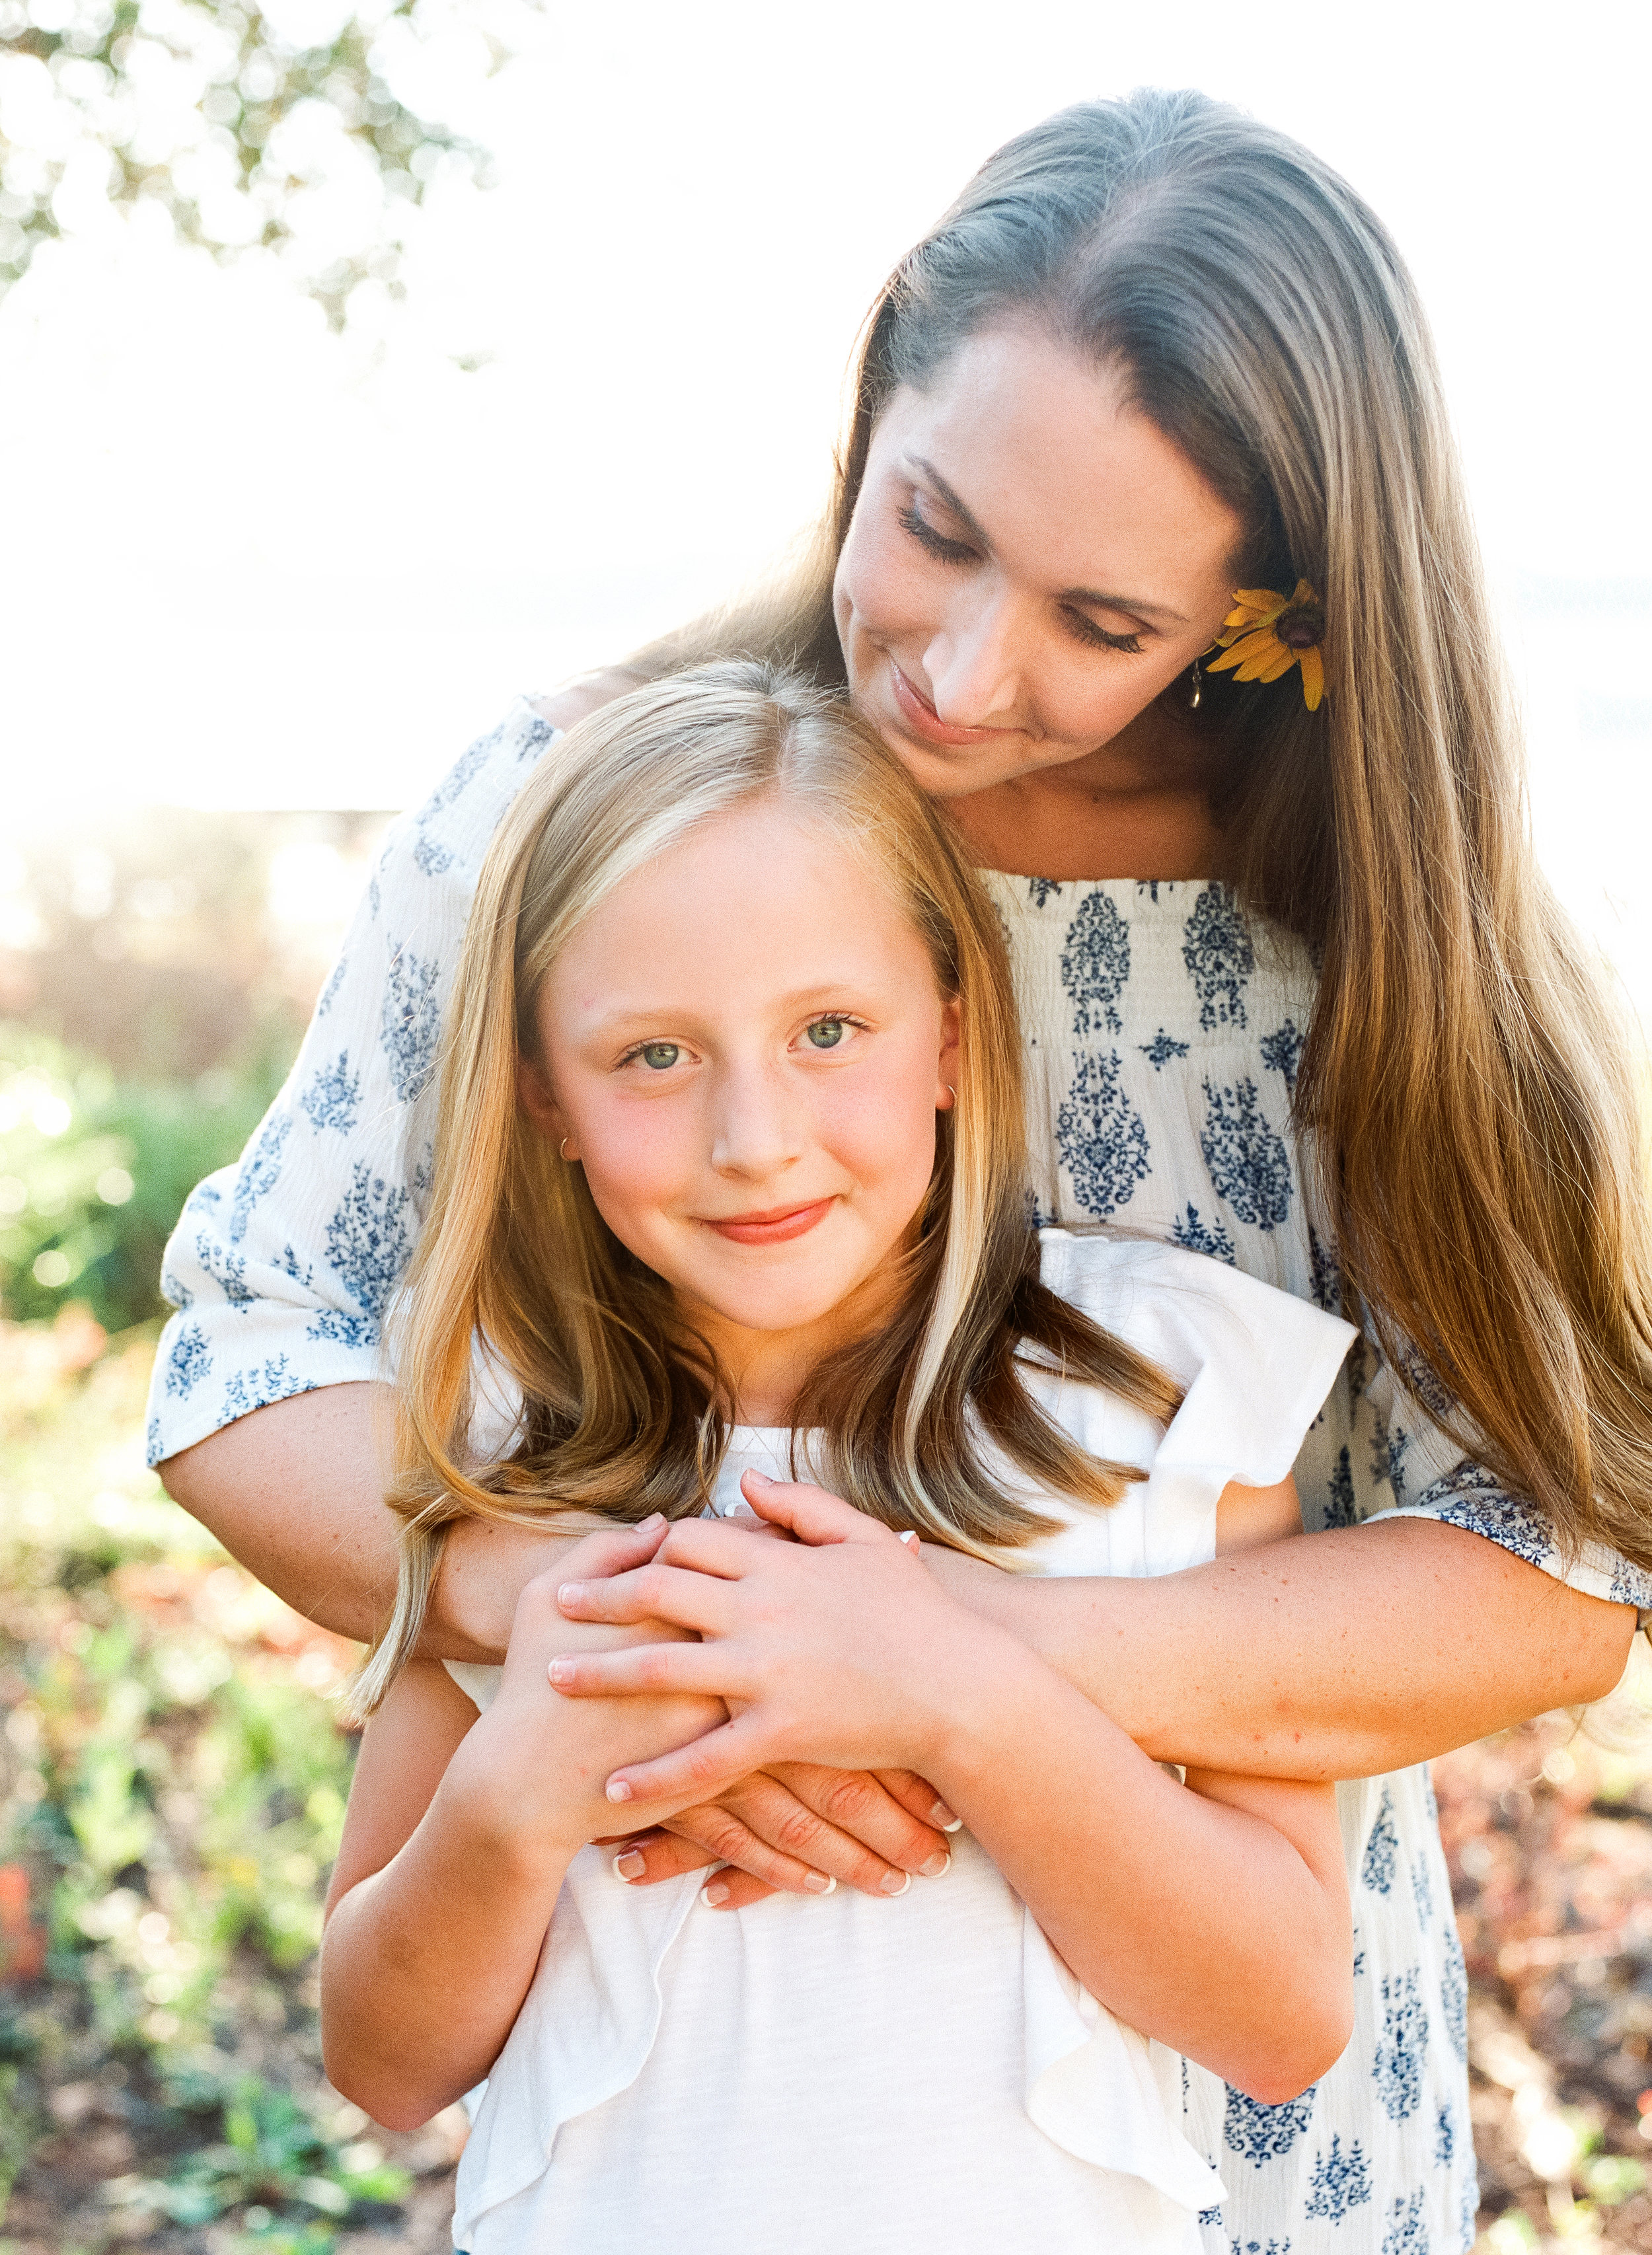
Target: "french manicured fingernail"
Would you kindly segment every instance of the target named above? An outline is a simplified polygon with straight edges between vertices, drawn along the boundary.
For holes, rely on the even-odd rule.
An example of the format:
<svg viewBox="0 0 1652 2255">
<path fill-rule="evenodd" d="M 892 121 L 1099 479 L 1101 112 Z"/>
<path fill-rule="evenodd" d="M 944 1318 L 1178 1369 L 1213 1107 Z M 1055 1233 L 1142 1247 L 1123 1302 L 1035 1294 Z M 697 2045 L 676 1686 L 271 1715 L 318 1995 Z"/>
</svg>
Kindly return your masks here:
<svg viewBox="0 0 1652 2255">
<path fill-rule="evenodd" d="M 749 1503 L 742 1500 L 736 1500 L 729 1507 L 724 1516 L 730 1518 L 742 1518 L 756 1521 L 758 1515 Z"/>
<path fill-rule="evenodd" d="M 616 1877 L 624 1881 L 633 1880 L 644 1876 L 646 1870 L 646 1858 L 639 1850 L 629 1849 L 616 1855 L 613 1860 L 613 1868 Z"/>
<path fill-rule="evenodd" d="M 586 1584 L 577 1582 L 573 1582 L 560 1585 L 558 1593 L 559 1605 L 566 1606 L 576 1605 L 583 1600 L 586 1591 Z"/>
<path fill-rule="evenodd" d="M 549 1680 L 553 1686 L 559 1686 L 571 1682 L 574 1674 L 574 1664 L 571 1659 L 565 1657 L 557 1657 L 549 1663 L 547 1672 Z"/>
<path fill-rule="evenodd" d="M 731 1892 L 729 1886 L 720 1881 L 714 1880 L 700 1890 L 700 1899 L 706 1907 L 715 1908 L 728 1899 Z"/>
<path fill-rule="evenodd" d="M 918 1867 L 920 1875 L 929 1878 L 939 1877 L 950 1868 L 951 1859 L 950 1853 L 943 1850 L 937 1852 Z"/>
<path fill-rule="evenodd" d="M 944 1831 L 953 1833 L 962 1828 L 962 1820 L 954 1814 L 944 1802 L 937 1800 L 930 1811 L 930 1822 Z"/>
<path fill-rule="evenodd" d="M 611 1779 L 605 1788 L 606 1799 L 611 1803 L 621 1803 L 629 1802 L 633 1796 L 630 1783 L 620 1779 Z"/>
<path fill-rule="evenodd" d="M 884 1877 L 881 1883 L 882 1891 L 890 1896 L 900 1896 L 909 1890 L 911 1884 L 911 1875 L 907 1872 L 891 1872 Z"/>
<path fill-rule="evenodd" d="M 918 1542 L 919 1537 L 916 1532 L 909 1530 L 899 1534 L 898 1540 L 904 1545 L 910 1545 Z"/>
<path fill-rule="evenodd" d="M 803 1884 L 805 1890 L 820 1896 L 829 1895 L 835 1891 L 837 1884 L 835 1878 L 810 1871 L 804 1878 Z"/>
</svg>

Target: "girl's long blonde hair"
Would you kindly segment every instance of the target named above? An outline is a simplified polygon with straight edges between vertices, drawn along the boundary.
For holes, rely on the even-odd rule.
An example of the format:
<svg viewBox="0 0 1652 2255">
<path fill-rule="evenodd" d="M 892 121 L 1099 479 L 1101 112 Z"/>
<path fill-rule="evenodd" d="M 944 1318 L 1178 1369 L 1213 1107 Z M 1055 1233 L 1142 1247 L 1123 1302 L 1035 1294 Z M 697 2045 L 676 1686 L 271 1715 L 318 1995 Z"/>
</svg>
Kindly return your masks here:
<svg viewBox="0 0 1652 2255">
<path fill-rule="evenodd" d="M 770 796 L 866 860 L 924 943 L 940 995 L 959 1003 L 961 1032 L 955 1109 L 938 1115 L 935 1170 L 904 1260 L 906 1292 L 889 1322 L 817 1366 L 793 1408 L 793 1425 L 812 1434 L 811 1462 L 846 1500 L 894 1527 L 982 1553 L 1001 1553 L 1057 1523 L 1011 1493 L 987 1465 L 983 1441 L 1037 1483 L 1100 1506 L 1115 1500 L 1135 1468 L 1100 1462 L 1079 1449 L 1031 1399 L 1016 1365 L 1026 1348 L 1072 1379 L 1105 1386 L 1157 1419 L 1171 1416 L 1179 1396 L 1163 1373 L 1044 1288 L 1028 1210 L 1019 1032 L 998 917 L 940 816 L 879 740 L 837 699 L 761 664 L 725 664 L 680 675 L 605 706 L 546 755 L 496 832 L 482 866 L 446 1025 L 432 1208 L 392 1319 L 397 1380 L 397 1477 L 389 1499 L 404 1521 L 396 1610 L 352 1695 L 356 1714 L 370 1712 L 418 1640 L 446 1528 L 465 1515 L 542 1523 L 629 1522 L 699 1511 L 725 1444 L 730 1401 L 709 1349 L 684 1327 L 668 1288 L 607 1228 L 577 1164 L 566 1164 L 518 1103 L 518 1060 L 539 1058 L 535 1007 L 546 973 L 572 934 L 615 888 L 710 819 Z M 479 1461 L 473 1442 L 479 1382 L 521 1400 L 514 1435 L 492 1461 Z"/>
<path fill-rule="evenodd" d="M 1568 1550 L 1590 1535 L 1652 1567 L 1652 1277 L 1638 1065 L 1591 957 L 1538 871 L 1528 831 L 1522 749 L 1426 323 L 1410 277 L 1381 222 L 1332 170 L 1287 137 L 1196 93 L 1146 93 L 1065 110 L 1000 149 L 892 276 L 869 316 L 832 506 L 795 573 L 746 608 L 702 622 L 632 661 L 642 677 L 735 650 L 797 663 L 824 685 L 845 682 L 831 603 L 833 573 L 861 488 L 873 425 L 896 388 L 928 383 L 964 339 L 998 322 L 1026 320 L 1130 380 L 1135 402 L 1240 514 L 1248 532 L 1234 584 L 1288 589 L 1305 576 L 1325 600 L 1327 701 L 1308 714 L 1293 673 L 1276 689 L 1207 677 L 1196 726 L 1206 730 L 1231 869 L 1247 904 L 1305 937 L 1323 966 L 1294 1106 L 1317 1169 L 1317 1216 L 1337 1243 L 1346 1313 L 1367 1312 L 1385 1352 L 1468 1453 L 1547 1512 Z"/>
</svg>

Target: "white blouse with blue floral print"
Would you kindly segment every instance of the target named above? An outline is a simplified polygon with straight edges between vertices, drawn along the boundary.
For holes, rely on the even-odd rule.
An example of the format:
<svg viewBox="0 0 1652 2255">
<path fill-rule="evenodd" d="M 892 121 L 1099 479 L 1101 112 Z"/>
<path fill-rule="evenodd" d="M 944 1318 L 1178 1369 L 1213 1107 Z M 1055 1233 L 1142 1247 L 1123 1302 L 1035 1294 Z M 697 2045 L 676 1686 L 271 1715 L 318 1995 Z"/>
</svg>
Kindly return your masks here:
<svg viewBox="0 0 1652 2255">
<path fill-rule="evenodd" d="M 381 1376 L 379 1324 L 414 1244 L 431 1179 L 438 1029 L 480 863 L 498 823 L 554 733 L 527 701 L 467 751 L 422 808 L 395 825 L 287 1083 L 240 1162 L 197 1188 L 169 1245 L 162 1284 L 176 1310 L 158 1352 L 148 1431 L 150 1461 L 159 1462 L 258 1407 L 322 1386 Z M 993 875 L 990 882 L 1009 938 L 1028 1048 L 1030 1121 L 1040 1221 L 1112 1223 L 1176 1240 L 1334 1311 L 1340 1306 L 1337 1259 L 1304 1211 L 1304 1167 L 1288 1109 L 1316 987 L 1308 953 L 1290 938 L 1245 922 L 1227 889 L 1213 882 L 1053 882 Z M 1228 2201 L 1203 2219 L 1207 2255 L 1442 2255 L 1472 2244 L 1476 2195 L 1467 2108 L 1465 1971 L 1426 1767 L 1339 1788 L 1355 1916 L 1356 2030 L 1345 2056 L 1315 2089 L 1281 2106 L 1191 2092 L 1187 2132 L 1229 2186 Z M 1598 1545 L 1564 1569 L 1545 1520 L 1465 1458 L 1434 1421 L 1450 1405 L 1420 1360 L 1396 1373 L 1367 1340 L 1357 1343 L 1296 1465 L 1310 1530 L 1398 1513 L 1470 1528 L 1590 1594 L 1652 1607 L 1652 1577 Z"/>
</svg>

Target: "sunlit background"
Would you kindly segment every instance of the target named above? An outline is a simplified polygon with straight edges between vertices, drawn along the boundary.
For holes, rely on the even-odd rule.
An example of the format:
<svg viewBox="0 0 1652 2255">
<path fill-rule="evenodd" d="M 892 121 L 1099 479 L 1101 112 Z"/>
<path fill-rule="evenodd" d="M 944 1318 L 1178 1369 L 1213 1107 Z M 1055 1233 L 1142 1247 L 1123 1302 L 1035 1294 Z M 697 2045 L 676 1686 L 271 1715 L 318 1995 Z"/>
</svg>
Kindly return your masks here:
<svg viewBox="0 0 1652 2255">
<path fill-rule="evenodd" d="M 1529 716 L 1538 839 L 1558 883 L 1645 994 L 1648 563 L 1646 85 L 1652 11 L 1441 6 L 1275 13 L 1087 4 L 583 7 L 460 0 L 391 37 L 379 65 L 402 96 L 493 152 L 496 186 L 439 161 L 410 228 L 401 303 L 367 284 L 336 335 L 278 258 L 221 264 L 176 243 L 159 208 L 111 214 L 91 153 L 57 193 L 62 231 L 0 309 L 6 659 L 0 682 L 7 829 L 89 819 L 116 805 L 391 809 L 411 800 L 516 694 L 622 651 L 759 567 L 819 505 L 856 324 L 889 264 L 997 142 L 1070 99 L 1148 82 L 1201 85 L 1301 137 L 1341 168 L 1394 228 L 1430 306 Z M 377 184 L 341 142 L 330 175 L 303 200 L 298 249 L 313 263 L 360 231 Z M 201 138 L 198 81 L 176 64 L 145 82 L 144 127 L 155 149 Z M 286 906 L 327 920 L 355 877 L 314 850 L 285 868 Z M 336 0 L 281 0 L 268 13 L 296 42 L 326 39 L 343 17 Z M 16 70 L 0 81 L 14 126 L 37 95 Z"/>
</svg>

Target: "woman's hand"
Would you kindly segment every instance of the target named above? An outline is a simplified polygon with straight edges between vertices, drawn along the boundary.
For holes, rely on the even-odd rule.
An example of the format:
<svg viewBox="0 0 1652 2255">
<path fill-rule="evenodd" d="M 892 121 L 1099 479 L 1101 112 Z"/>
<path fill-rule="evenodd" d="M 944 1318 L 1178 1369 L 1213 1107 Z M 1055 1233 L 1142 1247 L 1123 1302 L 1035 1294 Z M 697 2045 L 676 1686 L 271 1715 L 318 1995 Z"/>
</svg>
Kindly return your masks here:
<svg viewBox="0 0 1652 2255">
<path fill-rule="evenodd" d="M 749 1771 L 791 1760 L 844 1768 L 932 1770 L 983 1689 L 995 1648 L 1011 1675 L 1027 1666 L 1024 1652 L 946 1598 L 919 1565 L 916 1536 L 901 1537 L 819 1490 L 746 1474 L 742 1490 L 762 1517 L 802 1537 L 802 1545 L 756 1543 L 736 1528 L 708 1521 L 678 1521 L 648 1564 L 602 1583 L 566 1581 L 560 1591 L 561 1610 L 571 1618 L 630 1626 L 659 1618 L 699 1633 L 699 1646 L 650 1644 L 608 1654 L 568 1654 L 552 1662 L 551 1681 L 569 1697 L 692 1693 L 724 1698 L 731 1721 L 661 1760 L 623 1764 L 607 1782 L 609 1801 L 718 1795 Z"/>
<path fill-rule="evenodd" d="M 653 1885 L 717 1864 L 724 1865 L 705 1891 L 711 1907 L 741 1909 L 778 1892 L 824 1893 L 838 1882 L 869 1895 L 899 1895 L 915 1876 L 938 1877 L 951 1862 L 945 1836 L 959 1821 L 925 1781 L 907 1771 L 842 1770 L 812 1764 L 779 1763 L 737 1781 L 715 1799 L 684 1810 L 657 1830 L 616 1838 L 615 1872 L 632 1885 Z"/>
</svg>

